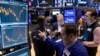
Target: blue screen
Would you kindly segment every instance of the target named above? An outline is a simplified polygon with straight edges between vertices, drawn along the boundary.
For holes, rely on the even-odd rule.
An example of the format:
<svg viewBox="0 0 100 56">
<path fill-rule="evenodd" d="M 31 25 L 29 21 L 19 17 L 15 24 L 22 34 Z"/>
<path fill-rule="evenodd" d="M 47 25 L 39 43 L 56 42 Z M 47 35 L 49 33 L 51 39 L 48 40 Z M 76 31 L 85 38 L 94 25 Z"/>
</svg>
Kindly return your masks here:
<svg viewBox="0 0 100 56">
<path fill-rule="evenodd" d="M 24 25 L 8 25 L 2 26 L 2 31 L 1 29 L 2 33 L 2 40 L 3 48 L 9 47 L 12 46 L 21 44 L 29 42 L 27 40 L 27 23 L 26 25 L 22 24 Z"/>
<path fill-rule="evenodd" d="M 64 19 L 65 23 L 75 23 L 76 21 L 76 10 L 72 9 L 68 9 L 64 10 Z"/>
<path fill-rule="evenodd" d="M 64 10 L 64 16 L 76 16 L 76 11 L 74 10 Z"/>
<path fill-rule="evenodd" d="M 27 36 L 28 32 L 27 30 L 28 26 L 28 19 L 27 15 L 28 17 L 28 12 L 27 7 L 28 9 L 27 5 L 17 4 L 4 3 L 0 3 L 0 50 L 3 49 L 12 47 L 18 45 L 26 43 L 28 43 L 28 36 L 27 38 L 28 34 Z"/>
<path fill-rule="evenodd" d="M 75 23 L 75 17 L 65 17 L 64 21 L 66 22 L 64 23 Z"/>
</svg>

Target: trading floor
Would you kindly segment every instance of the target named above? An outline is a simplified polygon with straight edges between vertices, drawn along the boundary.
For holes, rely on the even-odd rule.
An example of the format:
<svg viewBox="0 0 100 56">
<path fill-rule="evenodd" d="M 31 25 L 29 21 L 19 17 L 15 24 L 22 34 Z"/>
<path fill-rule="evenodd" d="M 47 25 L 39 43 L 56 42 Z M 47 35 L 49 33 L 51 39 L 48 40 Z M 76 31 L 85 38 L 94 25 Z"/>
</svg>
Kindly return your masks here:
<svg viewBox="0 0 100 56">
<path fill-rule="evenodd" d="M 34 43 L 31 43 L 32 49 L 31 47 L 30 53 L 31 51 L 31 56 L 35 56 L 34 45 Z M 33 29 L 34 25 L 32 24 L 33 25 L 29 25 L 29 34 L 31 34 L 31 32 Z M 96 50 L 98 50 L 96 54 L 96 56 L 100 56 L 100 46 L 98 46 L 98 49 Z"/>
<path fill-rule="evenodd" d="M 100 0 L 0 0 L 0 56 L 100 56 Z"/>
</svg>

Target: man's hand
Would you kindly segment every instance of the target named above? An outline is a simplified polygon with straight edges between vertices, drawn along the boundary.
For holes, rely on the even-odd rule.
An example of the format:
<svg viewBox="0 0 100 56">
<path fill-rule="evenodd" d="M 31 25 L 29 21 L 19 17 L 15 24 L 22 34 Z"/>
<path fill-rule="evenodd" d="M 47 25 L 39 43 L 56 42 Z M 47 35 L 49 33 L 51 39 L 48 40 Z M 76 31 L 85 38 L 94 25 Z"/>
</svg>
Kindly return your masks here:
<svg viewBox="0 0 100 56">
<path fill-rule="evenodd" d="M 53 31 L 51 31 L 50 34 L 51 38 L 53 35 L 54 37 L 57 32 L 57 30 Z"/>
<path fill-rule="evenodd" d="M 45 32 L 43 32 L 39 30 L 38 29 L 39 33 L 38 35 L 42 38 L 44 39 L 46 36 Z"/>
</svg>

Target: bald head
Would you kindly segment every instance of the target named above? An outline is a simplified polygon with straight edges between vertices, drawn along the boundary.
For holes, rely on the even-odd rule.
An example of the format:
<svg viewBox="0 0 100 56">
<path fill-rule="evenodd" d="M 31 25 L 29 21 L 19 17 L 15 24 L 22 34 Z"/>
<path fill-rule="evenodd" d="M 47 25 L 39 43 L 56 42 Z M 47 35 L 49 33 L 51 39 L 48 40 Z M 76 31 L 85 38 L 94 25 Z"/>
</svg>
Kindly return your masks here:
<svg viewBox="0 0 100 56">
<path fill-rule="evenodd" d="M 60 23 L 64 23 L 64 18 L 62 14 L 58 14 L 57 17 L 57 22 Z"/>
</svg>

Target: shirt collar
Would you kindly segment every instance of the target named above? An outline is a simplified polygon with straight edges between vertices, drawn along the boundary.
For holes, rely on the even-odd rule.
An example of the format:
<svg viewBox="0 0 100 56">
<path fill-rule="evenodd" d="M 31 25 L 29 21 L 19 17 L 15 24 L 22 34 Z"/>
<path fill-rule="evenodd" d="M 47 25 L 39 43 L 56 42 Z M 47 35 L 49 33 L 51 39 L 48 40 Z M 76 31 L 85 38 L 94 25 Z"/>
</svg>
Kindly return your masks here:
<svg viewBox="0 0 100 56">
<path fill-rule="evenodd" d="M 65 46 L 66 49 L 68 49 L 74 45 L 76 43 L 77 39 L 77 37 L 72 43 Z"/>
<path fill-rule="evenodd" d="M 87 26 L 89 26 L 96 22 L 96 20 L 95 20 L 89 25 Z"/>
</svg>

